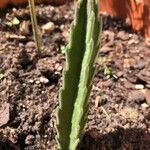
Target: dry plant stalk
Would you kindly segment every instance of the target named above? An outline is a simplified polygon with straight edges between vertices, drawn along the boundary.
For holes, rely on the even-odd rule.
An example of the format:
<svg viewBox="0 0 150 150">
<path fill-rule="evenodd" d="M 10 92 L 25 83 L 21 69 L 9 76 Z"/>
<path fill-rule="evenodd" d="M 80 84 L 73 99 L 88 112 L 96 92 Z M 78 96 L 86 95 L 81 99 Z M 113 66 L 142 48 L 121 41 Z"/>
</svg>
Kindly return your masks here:
<svg viewBox="0 0 150 150">
<path fill-rule="evenodd" d="M 33 0 L 28 0 L 29 4 L 30 13 L 32 25 L 33 35 L 36 45 L 37 50 L 40 55 L 41 52 L 41 45 L 39 36 L 38 32 L 38 28 L 36 15 L 35 10 L 35 1 Z"/>
</svg>

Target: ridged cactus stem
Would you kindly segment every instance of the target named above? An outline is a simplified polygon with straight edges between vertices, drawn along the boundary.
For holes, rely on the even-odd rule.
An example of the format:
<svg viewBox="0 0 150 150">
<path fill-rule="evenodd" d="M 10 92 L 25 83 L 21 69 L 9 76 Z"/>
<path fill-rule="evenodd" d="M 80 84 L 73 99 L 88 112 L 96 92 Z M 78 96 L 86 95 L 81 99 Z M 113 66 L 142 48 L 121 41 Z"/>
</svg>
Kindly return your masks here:
<svg viewBox="0 0 150 150">
<path fill-rule="evenodd" d="M 92 86 L 91 84 L 95 71 L 95 67 L 94 63 L 99 49 L 99 37 L 101 29 L 101 21 L 98 14 L 98 5 L 96 0 L 78 0 L 77 5 L 75 19 L 72 25 L 71 30 L 69 43 L 66 49 L 66 63 L 65 68 L 63 74 L 63 84 L 60 92 L 60 96 L 59 100 L 60 104 L 58 109 L 57 120 L 57 134 L 58 132 L 57 141 L 59 150 L 75 150 L 78 144 L 84 133 L 84 127 L 86 122 L 86 118 L 88 109 L 88 100 Z"/>
</svg>

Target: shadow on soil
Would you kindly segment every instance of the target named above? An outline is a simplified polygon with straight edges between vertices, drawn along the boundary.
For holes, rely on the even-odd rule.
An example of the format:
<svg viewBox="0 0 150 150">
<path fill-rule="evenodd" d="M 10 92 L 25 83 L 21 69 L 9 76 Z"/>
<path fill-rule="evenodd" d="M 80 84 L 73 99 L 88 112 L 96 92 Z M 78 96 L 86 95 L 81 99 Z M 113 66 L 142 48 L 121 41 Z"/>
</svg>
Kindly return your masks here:
<svg viewBox="0 0 150 150">
<path fill-rule="evenodd" d="M 150 150 L 150 134 L 140 129 L 129 129 L 125 130 L 122 128 L 117 128 L 117 130 L 113 132 L 109 133 L 105 135 L 101 135 L 95 130 L 90 131 L 84 135 L 84 136 L 80 144 L 78 149 L 81 150 Z"/>
<path fill-rule="evenodd" d="M 139 129 L 129 129 L 125 130 L 122 128 L 117 128 L 117 130 L 113 132 L 109 133 L 105 135 L 101 135 L 95 130 L 90 131 L 85 134 L 81 142 L 78 147 L 78 150 L 150 150 L 150 134 L 143 130 Z M 20 147 L 22 147 L 21 142 L 18 142 L 16 145 L 9 141 L 1 141 L 0 144 L 0 150 L 24 150 Z"/>
</svg>

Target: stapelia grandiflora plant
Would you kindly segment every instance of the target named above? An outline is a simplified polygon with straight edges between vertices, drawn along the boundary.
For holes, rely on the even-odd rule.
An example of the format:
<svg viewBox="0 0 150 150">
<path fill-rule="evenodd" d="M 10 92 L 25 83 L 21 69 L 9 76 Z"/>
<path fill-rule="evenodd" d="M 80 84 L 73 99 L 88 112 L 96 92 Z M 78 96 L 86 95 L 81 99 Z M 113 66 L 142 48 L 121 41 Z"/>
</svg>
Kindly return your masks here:
<svg viewBox="0 0 150 150">
<path fill-rule="evenodd" d="M 30 12 L 31 19 L 32 25 L 33 35 L 36 45 L 36 47 L 39 55 L 41 52 L 41 46 L 38 32 L 37 19 L 35 13 L 36 15 L 35 10 L 35 1 L 33 0 L 28 0 Z"/>
<path fill-rule="evenodd" d="M 84 127 L 86 122 L 86 118 L 88 109 L 88 100 L 92 86 L 92 81 L 95 70 L 95 66 L 94 64 L 97 53 L 99 49 L 99 37 L 101 29 L 101 21 L 99 17 L 98 10 L 98 5 L 97 0 L 78 0 L 77 5 L 75 19 L 72 24 L 69 43 L 66 49 L 66 62 L 63 74 L 63 83 L 62 87 L 60 91 L 59 103 L 60 103 L 58 110 L 57 119 L 57 141 L 59 150 L 75 150 L 78 144 L 84 133 Z"/>
</svg>

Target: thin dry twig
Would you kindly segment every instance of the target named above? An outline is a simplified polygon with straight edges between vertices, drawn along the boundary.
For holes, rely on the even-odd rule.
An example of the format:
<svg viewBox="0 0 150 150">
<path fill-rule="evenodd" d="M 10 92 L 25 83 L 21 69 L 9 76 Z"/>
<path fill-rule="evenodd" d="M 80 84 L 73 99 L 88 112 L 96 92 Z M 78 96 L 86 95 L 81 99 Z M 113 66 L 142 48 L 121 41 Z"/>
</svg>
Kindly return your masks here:
<svg viewBox="0 0 150 150">
<path fill-rule="evenodd" d="M 29 2 L 29 6 L 31 18 L 32 26 L 33 34 L 37 49 L 38 53 L 41 53 L 41 45 L 39 35 L 38 33 L 37 20 L 35 13 L 35 4 L 34 0 L 28 0 Z"/>
</svg>

